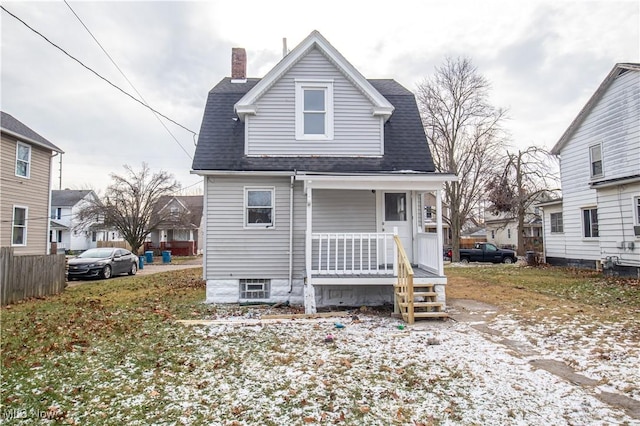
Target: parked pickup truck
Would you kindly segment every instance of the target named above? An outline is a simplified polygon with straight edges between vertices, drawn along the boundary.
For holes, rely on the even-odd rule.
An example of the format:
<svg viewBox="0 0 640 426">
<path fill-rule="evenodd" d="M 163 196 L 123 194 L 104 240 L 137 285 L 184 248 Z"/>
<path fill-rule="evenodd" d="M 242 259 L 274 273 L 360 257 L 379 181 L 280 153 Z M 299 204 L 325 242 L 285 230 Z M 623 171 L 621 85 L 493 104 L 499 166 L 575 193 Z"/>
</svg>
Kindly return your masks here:
<svg viewBox="0 0 640 426">
<path fill-rule="evenodd" d="M 473 262 L 481 262 L 504 263 L 509 264 L 514 263 L 518 260 L 515 251 L 506 249 L 499 249 L 494 244 L 488 243 L 476 243 L 473 249 L 460 249 L 460 261 L 464 263 Z"/>
</svg>

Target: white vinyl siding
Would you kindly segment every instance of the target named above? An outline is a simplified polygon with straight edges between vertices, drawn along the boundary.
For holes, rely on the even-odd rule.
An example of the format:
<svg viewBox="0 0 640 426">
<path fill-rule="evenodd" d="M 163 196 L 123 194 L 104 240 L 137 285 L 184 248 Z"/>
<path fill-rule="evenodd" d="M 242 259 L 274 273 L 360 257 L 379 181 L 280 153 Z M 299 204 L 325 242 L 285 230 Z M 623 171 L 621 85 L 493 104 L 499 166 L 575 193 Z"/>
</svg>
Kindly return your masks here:
<svg viewBox="0 0 640 426">
<path fill-rule="evenodd" d="M 376 195 L 370 191 L 354 190 L 329 190 L 315 189 L 313 193 L 313 232 L 376 232 Z"/>
<path fill-rule="evenodd" d="M 632 260 L 640 264 L 639 238 L 634 235 L 634 225 L 638 225 L 637 217 L 639 206 L 638 201 L 640 197 L 640 183 L 615 187 L 605 188 L 598 191 L 598 211 L 599 241 L 603 259 L 609 256 L 616 256 L 624 260 Z M 629 242 L 634 244 L 633 251 L 628 248 Z"/>
<path fill-rule="evenodd" d="M 568 257 L 590 260 L 602 260 L 602 254 L 597 238 L 583 238 L 583 228 L 582 209 L 591 206 L 598 206 L 599 202 L 596 190 L 588 186 L 591 181 L 590 146 L 601 143 L 603 168 L 607 180 L 636 175 L 640 172 L 640 121 L 637 114 L 640 109 L 640 72 L 630 71 L 613 80 L 601 98 L 594 106 L 566 143 L 560 152 L 561 162 L 561 184 L 563 195 L 563 217 L 565 248 Z"/>
<path fill-rule="evenodd" d="M 544 228 L 545 233 L 544 237 L 545 257 L 566 258 L 567 255 L 565 234 L 551 232 L 551 215 L 558 214 L 562 215 L 562 204 L 550 206 L 545 206 L 543 210 Z M 563 222 L 563 230 L 565 228 Z M 564 214 L 563 216 L 563 221 L 564 223 Z"/>
<path fill-rule="evenodd" d="M 246 135 L 246 154 L 253 156 L 271 155 L 286 156 L 300 155 L 305 156 L 317 155 L 336 156 L 383 156 L 383 118 L 373 115 L 373 105 L 368 98 L 347 79 L 319 50 L 314 48 L 285 74 L 256 102 L 257 112 L 256 116 L 249 116 L 245 123 Z M 296 140 L 296 115 L 295 86 L 296 80 L 333 81 L 333 126 L 334 134 L 332 140 Z"/>
<path fill-rule="evenodd" d="M 206 187 L 206 232 L 203 243 L 206 247 L 205 279 L 287 279 L 289 268 L 289 216 L 290 177 L 251 176 L 239 177 L 208 177 Z M 274 189 L 274 227 L 267 232 L 262 228 L 249 228 L 245 226 L 243 211 L 245 207 L 245 187 L 266 187 Z M 294 195 L 294 214 L 297 218 L 294 223 L 293 260 L 293 269 L 294 279 L 304 278 L 305 269 L 304 256 L 306 200 L 301 183 L 296 183 Z"/>
</svg>

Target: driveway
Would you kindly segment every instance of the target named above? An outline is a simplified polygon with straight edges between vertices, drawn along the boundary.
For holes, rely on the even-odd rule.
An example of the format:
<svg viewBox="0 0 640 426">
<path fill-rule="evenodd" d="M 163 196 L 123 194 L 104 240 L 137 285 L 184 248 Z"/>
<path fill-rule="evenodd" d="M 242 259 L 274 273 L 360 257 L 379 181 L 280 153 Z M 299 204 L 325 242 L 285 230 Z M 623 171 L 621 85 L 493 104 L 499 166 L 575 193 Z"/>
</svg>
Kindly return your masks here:
<svg viewBox="0 0 640 426">
<path fill-rule="evenodd" d="M 174 264 L 168 263 L 169 264 L 161 263 L 155 263 L 149 264 L 145 263 L 143 269 L 138 269 L 136 276 L 146 276 L 171 271 L 198 268 L 202 267 L 202 258 L 198 258 L 184 262 Z M 98 280 L 93 279 L 89 280 L 67 281 L 67 288 L 74 287 L 89 282 L 95 282 Z M 113 280 L 118 279 L 126 279 L 131 277 L 128 275 L 123 275 L 110 278 Z"/>
</svg>

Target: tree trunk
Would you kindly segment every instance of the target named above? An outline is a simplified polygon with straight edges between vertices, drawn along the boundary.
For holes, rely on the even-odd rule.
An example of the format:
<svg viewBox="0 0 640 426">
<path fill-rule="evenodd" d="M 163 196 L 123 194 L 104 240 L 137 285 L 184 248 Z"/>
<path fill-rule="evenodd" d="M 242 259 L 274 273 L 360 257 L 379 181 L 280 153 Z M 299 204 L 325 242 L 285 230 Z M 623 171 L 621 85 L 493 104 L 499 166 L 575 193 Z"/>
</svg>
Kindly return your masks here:
<svg viewBox="0 0 640 426">
<path fill-rule="evenodd" d="M 522 205 L 518 207 L 518 224 L 517 231 L 518 235 L 517 236 L 517 256 L 525 256 L 524 230 L 524 226 L 525 210 Z"/>
</svg>

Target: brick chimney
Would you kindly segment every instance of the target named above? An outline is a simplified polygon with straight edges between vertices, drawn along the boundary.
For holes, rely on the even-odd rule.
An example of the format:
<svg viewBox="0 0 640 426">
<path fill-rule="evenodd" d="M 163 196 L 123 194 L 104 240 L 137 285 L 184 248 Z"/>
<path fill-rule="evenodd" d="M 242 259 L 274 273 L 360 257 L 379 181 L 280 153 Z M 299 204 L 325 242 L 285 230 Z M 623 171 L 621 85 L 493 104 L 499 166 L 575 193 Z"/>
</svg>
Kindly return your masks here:
<svg viewBox="0 0 640 426">
<path fill-rule="evenodd" d="M 233 47 L 232 50 L 232 72 L 231 76 L 232 80 L 246 80 L 246 52 L 244 48 L 237 48 Z"/>
</svg>

